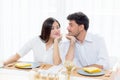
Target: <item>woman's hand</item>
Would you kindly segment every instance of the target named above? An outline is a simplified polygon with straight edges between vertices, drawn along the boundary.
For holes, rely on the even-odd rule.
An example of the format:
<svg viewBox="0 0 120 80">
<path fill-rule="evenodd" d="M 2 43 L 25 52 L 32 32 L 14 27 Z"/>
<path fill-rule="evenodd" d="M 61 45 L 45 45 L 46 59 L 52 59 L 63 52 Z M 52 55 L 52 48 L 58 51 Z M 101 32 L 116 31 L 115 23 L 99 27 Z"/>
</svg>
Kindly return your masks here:
<svg viewBox="0 0 120 80">
<path fill-rule="evenodd" d="M 54 42 L 57 42 L 55 41 L 60 42 L 61 38 L 62 40 L 62 35 L 59 36 L 54 39 Z"/>
</svg>

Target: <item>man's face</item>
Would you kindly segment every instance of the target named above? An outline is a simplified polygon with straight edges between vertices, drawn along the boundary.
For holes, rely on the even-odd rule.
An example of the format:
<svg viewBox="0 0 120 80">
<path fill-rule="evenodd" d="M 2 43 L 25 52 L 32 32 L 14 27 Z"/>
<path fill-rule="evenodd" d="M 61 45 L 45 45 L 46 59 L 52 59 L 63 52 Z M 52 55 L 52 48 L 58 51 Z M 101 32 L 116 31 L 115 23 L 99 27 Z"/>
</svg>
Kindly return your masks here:
<svg viewBox="0 0 120 80">
<path fill-rule="evenodd" d="M 67 28 L 68 32 L 68 35 L 77 37 L 80 33 L 80 27 L 81 29 L 80 25 L 77 24 L 74 20 L 70 20 L 69 23 L 69 24 Z"/>
</svg>

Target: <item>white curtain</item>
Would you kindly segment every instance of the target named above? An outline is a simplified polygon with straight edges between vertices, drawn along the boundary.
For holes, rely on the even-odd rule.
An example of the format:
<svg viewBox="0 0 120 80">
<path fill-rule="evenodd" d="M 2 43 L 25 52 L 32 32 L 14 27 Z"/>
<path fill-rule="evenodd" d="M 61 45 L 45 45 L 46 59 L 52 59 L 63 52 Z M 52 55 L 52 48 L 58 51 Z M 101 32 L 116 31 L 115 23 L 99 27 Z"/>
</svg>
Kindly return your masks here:
<svg viewBox="0 0 120 80">
<path fill-rule="evenodd" d="M 66 18 L 68 14 L 75 12 L 81 11 L 85 13 L 89 17 L 90 21 L 90 25 L 89 32 L 96 33 L 104 37 L 104 38 L 106 42 L 107 48 L 110 56 L 120 57 L 120 38 L 119 36 L 120 32 L 119 28 L 120 22 L 119 23 L 120 15 L 120 0 L 0 0 L 0 55 L 1 57 L 0 58 L 4 58 L 5 59 L 16 53 L 26 42 L 35 36 L 39 35 L 41 30 L 41 26 L 44 20 L 48 17 L 53 17 L 59 20 L 61 24 L 61 32 L 63 33 L 67 33 L 67 30 L 66 30 L 68 22 L 67 22 Z M 27 60 L 32 60 L 32 51 L 31 54 L 28 55 L 25 59 L 27 58 Z"/>
</svg>

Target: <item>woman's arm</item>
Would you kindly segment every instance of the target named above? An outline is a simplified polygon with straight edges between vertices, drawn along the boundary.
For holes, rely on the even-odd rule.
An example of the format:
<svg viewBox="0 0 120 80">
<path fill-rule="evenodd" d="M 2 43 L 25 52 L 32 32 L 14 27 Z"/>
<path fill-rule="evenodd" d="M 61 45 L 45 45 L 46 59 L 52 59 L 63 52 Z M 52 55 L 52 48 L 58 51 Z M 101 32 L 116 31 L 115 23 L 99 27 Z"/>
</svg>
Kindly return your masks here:
<svg viewBox="0 0 120 80">
<path fill-rule="evenodd" d="M 9 63 L 16 62 L 20 57 L 20 55 L 16 53 L 15 55 L 14 55 L 4 62 L 4 65 L 11 64 Z"/>
<path fill-rule="evenodd" d="M 55 39 L 54 40 L 53 53 L 53 63 L 56 65 L 60 64 L 62 62 L 60 57 L 59 46 L 59 44 L 58 46 L 60 39 L 63 37 L 61 36 Z"/>
<path fill-rule="evenodd" d="M 4 65 L 6 65 L 10 63 L 15 62 L 21 57 L 22 57 L 26 54 L 32 49 L 34 43 L 35 45 L 37 43 L 37 39 L 38 39 L 40 38 L 36 37 L 32 39 L 25 44 L 24 45 L 16 54 L 12 56 L 7 60 L 4 62 Z"/>
</svg>

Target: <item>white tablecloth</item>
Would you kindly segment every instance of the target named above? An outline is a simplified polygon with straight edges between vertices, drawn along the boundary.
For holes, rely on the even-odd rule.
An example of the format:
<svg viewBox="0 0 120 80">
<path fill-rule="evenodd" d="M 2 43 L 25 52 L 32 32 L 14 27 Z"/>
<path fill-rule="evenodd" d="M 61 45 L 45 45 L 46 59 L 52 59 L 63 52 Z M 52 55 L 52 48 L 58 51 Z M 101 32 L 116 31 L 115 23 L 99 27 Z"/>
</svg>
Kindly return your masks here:
<svg viewBox="0 0 120 80">
<path fill-rule="evenodd" d="M 20 70 L 10 70 L 10 69 L 3 69 L 3 68 L 0 68 L 0 80 L 33 80 L 33 78 L 31 76 L 33 76 L 33 71 L 20 71 Z M 71 80 L 100 80 L 100 79 L 93 79 L 93 78 L 82 78 L 82 77 L 75 77 L 75 76 L 71 76 Z M 65 79 L 65 75 L 63 74 L 58 75 L 60 80 L 67 80 Z M 48 71 L 52 71 L 53 68 L 53 71 L 57 69 L 58 70 L 58 68 L 60 69 L 60 67 L 57 68 L 55 65 L 55 66 L 49 69 L 48 69 Z M 54 69 L 56 67 L 56 69 Z M 58 71 L 57 71 L 58 72 Z"/>
<path fill-rule="evenodd" d="M 0 80 L 29 80 L 29 72 L 25 71 L 16 70 L 4 69 L 1 68 L 0 71 Z"/>
</svg>

